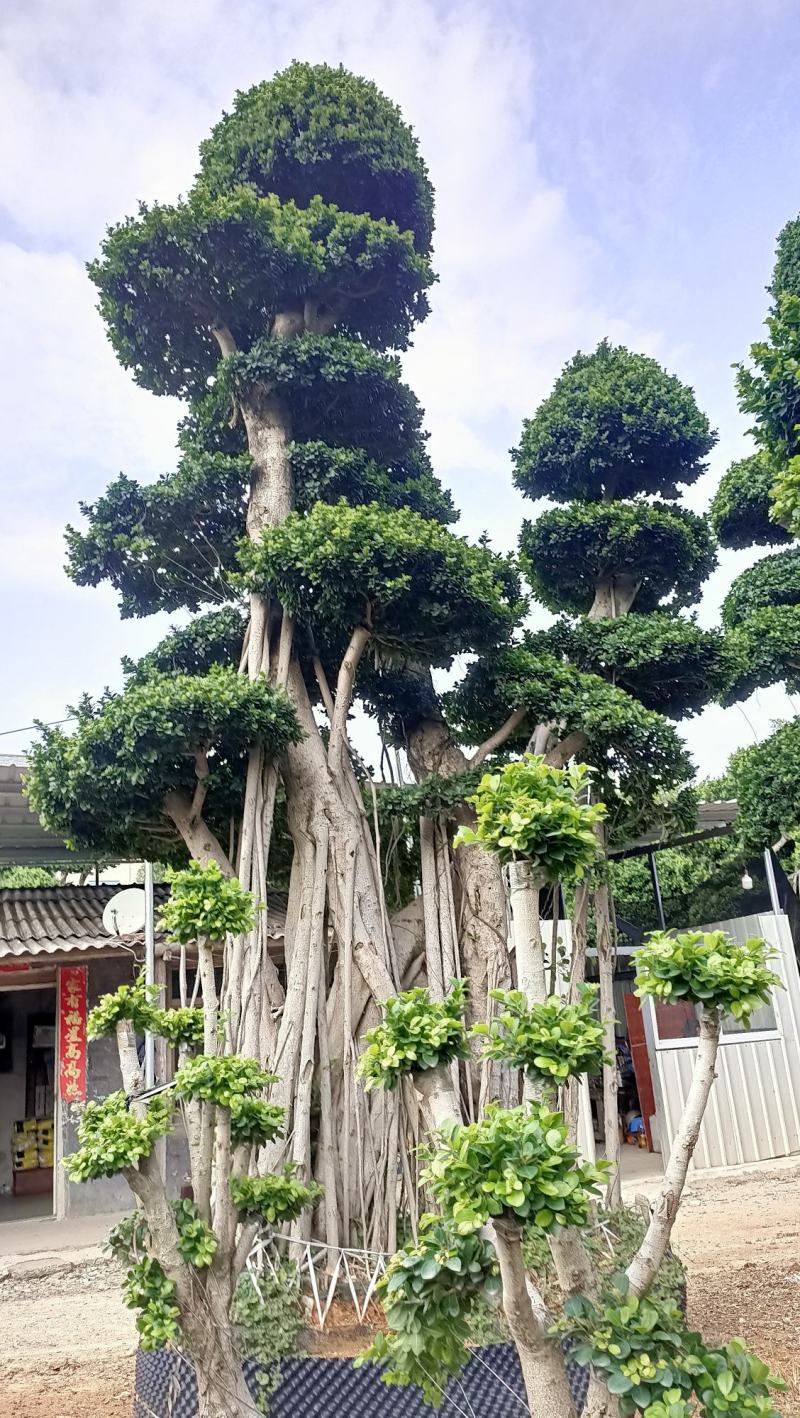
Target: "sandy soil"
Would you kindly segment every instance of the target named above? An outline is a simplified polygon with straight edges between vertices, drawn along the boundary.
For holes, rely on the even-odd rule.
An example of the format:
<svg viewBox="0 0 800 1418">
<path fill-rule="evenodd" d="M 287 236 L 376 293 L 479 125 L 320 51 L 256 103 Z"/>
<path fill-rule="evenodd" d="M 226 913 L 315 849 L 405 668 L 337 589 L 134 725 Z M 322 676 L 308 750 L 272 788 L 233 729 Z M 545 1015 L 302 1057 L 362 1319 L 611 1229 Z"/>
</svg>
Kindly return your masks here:
<svg viewBox="0 0 800 1418">
<path fill-rule="evenodd" d="M 800 1167 L 694 1182 L 687 1195 L 676 1230 L 676 1244 L 688 1268 L 690 1321 L 712 1341 L 739 1334 L 790 1384 L 790 1391 L 778 1399 L 779 1410 L 789 1418 L 800 1415 Z M 108 1263 L 96 1263 L 43 1275 L 21 1273 L 0 1280 L 0 1418 L 83 1418 L 96 1414 L 109 1418 L 131 1418 L 135 1338 L 132 1317 L 119 1298 L 118 1271 Z M 343 1312 L 340 1326 L 310 1344 L 312 1351 L 329 1355 L 358 1352 L 368 1342 L 368 1330 L 350 1328 Z"/>
<path fill-rule="evenodd" d="M 800 1415 L 800 1169 L 792 1167 L 768 1172 L 752 1173 L 695 1183 L 684 1200 L 676 1227 L 676 1246 L 688 1270 L 689 1321 L 713 1342 L 738 1334 L 790 1385 L 788 1393 L 776 1397 L 776 1407 L 789 1418 Z"/>
<path fill-rule="evenodd" d="M 84 1418 L 94 1414 L 109 1418 L 130 1418 L 133 1404 L 135 1336 L 133 1317 L 120 1298 L 120 1276 L 117 1267 L 103 1261 L 51 1272 L 47 1274 L 23 1272 L 0 1281 L 0 1418 Z"/>
</svg>

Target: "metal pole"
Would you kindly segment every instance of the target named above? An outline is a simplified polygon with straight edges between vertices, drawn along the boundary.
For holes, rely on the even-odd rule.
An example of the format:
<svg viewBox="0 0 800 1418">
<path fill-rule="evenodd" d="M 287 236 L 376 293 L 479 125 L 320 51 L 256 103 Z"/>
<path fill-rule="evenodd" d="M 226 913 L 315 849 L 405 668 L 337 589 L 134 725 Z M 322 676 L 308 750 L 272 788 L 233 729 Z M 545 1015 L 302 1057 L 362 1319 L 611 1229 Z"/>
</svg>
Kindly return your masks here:
<svg viewBox="0 0 800 1418">
<path fill-rule="evenodd" d="M 666 924 L 659 878 L 657 866 L 655 858 L 655 854 L 652 849 L 647 853 L 653 887 L 656 907 L 659 923 L 662 930 L 666 930 Z"/>
<path fill-rule="evenodd" d="M 764 858 L 766 875 L 772 912 L 776 915 L 784 914 L 779 897 L 773 859 L 771 850 L 768 847 L 764 852 Z"/>
<path fill-rule="evenodd" d="M 155 984 L 154 898 L 154 881 L 153 864 L 145 861 L 144 868 L 145 911 L 145 983 L 148 988 Z M 155 1083 L 155 1036 L 147 1031 L 145 1036 L 144 1071 L 144 1088 L 152 1088 Z"/>
</svg>

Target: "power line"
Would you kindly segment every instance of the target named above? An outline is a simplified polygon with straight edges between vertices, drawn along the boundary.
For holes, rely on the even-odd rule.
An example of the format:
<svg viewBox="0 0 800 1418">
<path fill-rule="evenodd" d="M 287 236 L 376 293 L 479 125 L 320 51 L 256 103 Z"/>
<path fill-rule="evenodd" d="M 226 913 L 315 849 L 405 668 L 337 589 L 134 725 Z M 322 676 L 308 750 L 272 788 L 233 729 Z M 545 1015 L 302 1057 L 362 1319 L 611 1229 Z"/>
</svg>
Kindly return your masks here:
<svg viewBox="0 0 800 1418">
<path fill-rule="evenodd" d="M 69 716 L 56 721 L 48 721 L 43 724 L 40 722 L 3 731 L 0 731 L 0 737 L 26 732 L 42 727 L 52 727 L 75 721 L 77 716 Z"/>
</svg>

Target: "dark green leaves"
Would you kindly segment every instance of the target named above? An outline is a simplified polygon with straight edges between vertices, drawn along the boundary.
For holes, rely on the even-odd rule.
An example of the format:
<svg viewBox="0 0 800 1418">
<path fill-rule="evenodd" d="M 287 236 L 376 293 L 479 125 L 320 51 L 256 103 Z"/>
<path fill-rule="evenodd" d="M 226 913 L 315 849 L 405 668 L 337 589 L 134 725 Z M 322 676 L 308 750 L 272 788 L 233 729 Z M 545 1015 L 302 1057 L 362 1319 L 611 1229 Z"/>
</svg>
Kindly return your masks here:
<svg viewBox="0 0 800 1418">
<path fill-rule="evenodd" d="M 516 485 L 531 498 L 548 497 L 563 503 L 575 499 L 595 502 L 603 498 L 626 498 L 643 493 L 676 498 L 678 485 L 693 483 L 704 469 L 703 460 L 717 441 L 705 415 L 698 410 L 692 389 L 666 373 L 656 361 L 603 341 L 591 355 L 577 354 L 565 368 L 548 398 L 540 405 L 535 415 L 524 423 L 520 446 L 513 452 Z"/>
<path fill-rule="evenodd" d="M 710 697 L 724 689 L 730 673 L 730 657 L 721 632 L 702 629 L 695 621 L 676 614 L 654 611 L 647 615 L 632 613 L 616 618 L 570 620 L 564 616 L 546 630 L 526 637 L 525 645 L 535 652 L 563 655 L 578 668 L 601 676 L 620 689 L 632 695 L 648 709 L 679 719 L 703 709 Z"/>
<path fill-rule="evenodd" d="M 583 800 L 588 783 L 588 771 L 583 764 L 560 769 L 548 766 L 541 757 L 527 755 L 521 760 L 508 763 L 496 772 L 483 775 L 476 791 L 469 799 L 476 811 L 476 828 L 462 827 L 455 838 L 455 847 L 466 843 L 479 842 L 503 861 L 524 860 L 531 864 L 535 876 L 543 881 L 573 881 L 581 878 L 596 856 L 597 848 L 594 826 L 606 816 L 603 804 L 590 805 Z"/>
<path fill-rule="evenodd" d="M 782 986 L 781 979 L 767 966 L 774 953 L 764 939 L 752 938 L 742 945 L 718 930 L 709 932 L 651 933 L 637 955 L 636 993 L 640 998 L 648 996 L 667 1002 L 687 999 L 707 1009 L 716 1009 L 729 1014 L 748 1028 L 751 1014 L 768 1003 L 773 989 Z"/>
<path fill-rule="evenodd" d="M 800 720 L 794 719 L 780 726 L 762 742 L 735 754 L 731 762 L 732 781 L 739 806 L 740 830 L 745 847 L 754 851 L 763 851 L 764 845 L 778 842 L 781 837 L 800 841 Z"/>
<path fill-rule="evenodd" d="M 271 194 L 260 198 L 251 188 L 240 187 L 216 198 L 200 187 L 176 207 L 141 205 L 138 216 L 110 229 L 103 244 L 101 258 L 90 265 L 88 273 L 100 292 L 99 307 L 120 362 L 132 371 L 137 382 L 155 393 L 191 397 L 200 393 L 220 362 L 220 351 L 210 326 L 228 326 L 242 350 L 269 333 L 275 313 L 304 307 L 305 300 L 324 302 L 336 291 L 347 309 L 347 328 L 373 344 L 403 348 L 413 325 L 428 313 L 425 291 L 434 279 L 426 257 L 415 251 L 412 235 L 383 220 L 338 209 L 313 196 L 302 208 Z"/>
<path fill-rule="evenodd" d="M 371 82 L 340 68 L 295 62 L 269 80 L 236 95 L 232 112 L 223 116 L 201 148 L 200 181 L 214 192 L 224 192 L 245 182 L 262 196 L 271 193 L 305 206 L 315 194 L 344 209 L 390 220 L 402 230 L 412 231 L 418 249 L 428 251 L 432 234 L 433 191 L 412 130 L 403 122 L 399 109 Z"/>
<path fill-rule="evenodd" d="M 441 1001 L 431 1001 L 427 988 L 416 988 L 389 999 L 383 1005 L 384 1017 L 382 1022 L 367 1032 L 365 1049 L 359 1060 L 358 1071 L 366 1089 L 382 1086 L 393 1089 L 404 1074 L 411 1074 L 433 1068 L 469 1054 L 463 1018 L 466 990 L 464 982 L 453 980 L 447 997 Z"/>
<path fill-rule="evenodd" d="M 775 478 L 775 470 L 764 452 L 760 451 L 733 463 L 722 477 L 711 504 L 710 515 L 713 529 L 721 546 L 733 548 L 744 548 L 753 544 L 777 545 L 791 540 L 791 535 L 772 518 L 772 489 Z"/>
<path fill-rule="evenodd" d="M 672 507 L 664 503 L 639 501 L 630 503 L 576 503 L 544 512 L 534 523 L 524 522 L 519 540 L 535 597 L 550 609 L 584 613 L 591 608 L 598 584 L 616 576 L 631 578 L 637 584 L 636 611 L 651 611 L 667 598 L 671 607 L 687 606 L 698 599 L 702 585 L 716 564 L 715 546 L 706 518 L 683 508 Z"/>
<path fill-rule="evenodd" d="M 289 742 L 296 742 L 301 735 L 294 712 L 285 696 L 264 681 L 251 682 L 230 668 L 213 667 L 207 675 L 154 674 L 141 684 L 133 682 L 121 693 L 79 705 L 77 727 L 72 734 L 45 728 L 31 752 L 26 783 L 32 805 L 51 829 L 79 845 L 122 854 L 144 844 L 146 829 L 159 831 L 159 855 L 169 854 L 169 830 L 163 812 L 166 795 L 176 792 L 190 800 L 197 783 L 197 752 L 208 755 L 206 814 L 230 811 L 232 785 L 243 772 L 248 748 L 261 742 L 270 756 L 280 754 Z"/>
<path fill-rule="evenodd" d="M 754 612 L 768 607 L 800 605 L 800 549 L 792 549 L 769 555 L 758 561 L 739 576 L 733 583 L 723 603 L 722 615 L 725 626 L 729 629 L 745 624 L 749 616 Z"/>
<path fill-rule="evenodd" d="M 385 467 L 399 460 L 424 459 L 424 438 L 422 432 L 422 412 L 415 394 L 402 380 L 399 360 L 372 350 L 348 334 L 319 335 L 305 333 L 292 340 L 257 339 L 249 350 L 230 356 L 222 369 L 215 394 L 228 407 L 230 396 L 247 397 L 256 385 L 278 392 L 287 407 L 294 441 L 301 445 L 321 438 L 327 447 L 356 448 Z M 302 465 L 302 452 L 295 466 L 295 471 Z M 406 464 L 406 477 L 413 470 Z"/>
</svg>

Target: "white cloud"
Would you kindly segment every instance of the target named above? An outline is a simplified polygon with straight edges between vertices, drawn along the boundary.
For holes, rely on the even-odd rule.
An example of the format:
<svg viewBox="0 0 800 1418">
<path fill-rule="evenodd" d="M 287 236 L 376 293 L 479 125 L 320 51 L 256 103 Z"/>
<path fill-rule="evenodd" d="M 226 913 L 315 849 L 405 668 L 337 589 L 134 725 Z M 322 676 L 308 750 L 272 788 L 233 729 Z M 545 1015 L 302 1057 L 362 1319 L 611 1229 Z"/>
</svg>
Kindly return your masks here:
<svg viewBox="0 0 800 1418">
<path fill-rule="evenodd" d="M 631 153 L 612 150 L 602 127 L 582 152 L 561 151 L 558 170 L 542 158 L 540 137 L 603 85 L 603 66 L 614 44 L 628 61 L 649 38 L 652 6 L 628 12 L 620 26 L 618 4 L 581 7 L 581 25 L 574 28 L 566 12 L 549 11 L 564 36 L 530 25 L 529 6 L 414 0 L 153 0 L 31 0 L 0 12 L 0 235 L 0 309 L 5 333 L 0 355 L 4 447 L 0 592 L 23 624 L 33 589 L 44 669 L 12 686 L 19 723 L 74 692 L 77 665 L 91 690 L 112 678 L 119 649 L 143 642 L 147 627 L 115 629 L 107 594 L 69 588 L 61 573 L 60 527 L 120 469 L 147 479 L 171 464 L 177 407 L 139 391 L 117 365 L 105 338 L 82 262 L 95 253 L 104 226 L 134 210 L 138 198 L 171 200 L 192 181 L 199 141 L 235 93 L 298 57 L 344 63 L 372 77 L 398 102 L 418 132 L 437 192 L 436 264 L 442 279 L 432 294 L 433 312 L 407 357 L 407 372 L 426 407 L 435 464 L 463 509 L 462 530 L 474 534 L 488 526 L 497 545 L 511 545 L 528 506 L 513 490 L 507 449 L 571 352 L 609 334 L 663 358 L 679 371 L 698 364 L 691 331 L 662 327 L 636 274 L 626 286 L 625 269 L 609 282 L 609 258 L 590 215 L 576 211 L 572 178 L 594 165 L 592 202 L 605 201 L 609 221 L 621 180 L 643 179 L 640 195 L 620 213 L 621 240 L 636 240 L 635 225 L 677 180 L 686 149 L 679 127 L 653 169 L 651 128 Z M 740 716 L 729 711 L 704 741 L 728 748 L 747 738 Z M 563 92 L 542 91 L 544 45 L 565 44 L 557 69 Z M 681 24 L 711 24 L 713 7 L 680 1 Z M 68 665 L 61 650 L 67 623 L 81 649 Z M 737 415 L 725 404 L 726 448 L 734 451 Z M 678 32 L 661 11 L 656 26 Z M 703 726 L 689 731 L 701 743 Z"/>
</svg>

